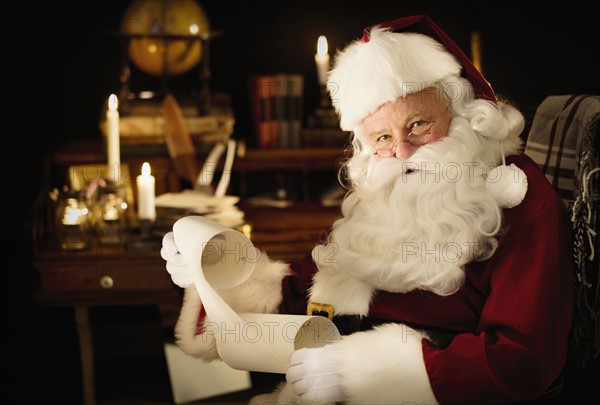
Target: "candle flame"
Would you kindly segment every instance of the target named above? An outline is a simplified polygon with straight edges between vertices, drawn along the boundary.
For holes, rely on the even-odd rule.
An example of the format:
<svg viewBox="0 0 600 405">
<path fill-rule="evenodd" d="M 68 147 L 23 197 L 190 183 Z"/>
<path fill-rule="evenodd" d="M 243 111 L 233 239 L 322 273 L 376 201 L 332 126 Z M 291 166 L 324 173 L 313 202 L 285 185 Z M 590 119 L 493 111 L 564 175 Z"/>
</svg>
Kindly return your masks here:
<svg viewBox="0 0 600 405">
<path fill-rule="evenodd" d="M 148 162 L 144 162 L 142 166 L 141 171 L 142 176 L 146 177 L 150 176 L 151 172 L 151 168 L 149 163 Z"/>
<path fill-rule="evenodd" d="M 85 217 L 88 213 L 88 209 L 84 207 L 80 208 L 76 199 L 70 197 L 67 201 L 67 205 L 65 208 L 64 215 L 62 221 L 63 224 L 68 225 L 77 225 L 83 223 L 85 219 Z"/>
<path fill-rule="evenodd" d="M 116 95 L 115 94 L 111 94 L 109 97 L 108 102 L 108 107 L 110 111 L 116 111 L 118 107 L 118 99 Z"/>
<path fill-rule="evenodd" d="M 318 39 L 317 48 L 317 54 L 322 57 L 326 55 L 328 52 L 328 45 L 326 37 L 324 35 L 320 35 Z"/>
</svg>

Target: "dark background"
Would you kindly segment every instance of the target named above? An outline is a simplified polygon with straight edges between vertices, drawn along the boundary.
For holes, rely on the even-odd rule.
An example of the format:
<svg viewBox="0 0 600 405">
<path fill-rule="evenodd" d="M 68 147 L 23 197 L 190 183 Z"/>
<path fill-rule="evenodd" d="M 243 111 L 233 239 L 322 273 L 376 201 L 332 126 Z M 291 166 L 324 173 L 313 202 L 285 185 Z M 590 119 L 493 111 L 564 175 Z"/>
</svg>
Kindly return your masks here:
<svg viewBox="0 0 600 405">
<path fill-rule="evenodd" d="M 305 112 L 309 114 L 317 102 L 318 92 L 314 56 L 318 35 L 327 35 L 332 60 L 336 50 L 359 37 L 366 26 L 412 14 L 428 14 L 453 38 L 466 54 L 470 54 L 470 35 L 474 30 L 481 33 L 484 74 L 498 94 L 511 100 L 526 113 L 531 113 L 546 96 L 573 93 L 600 93 L 600 85 L 594 60 L 597 54 L 597 20 L 589 8 L 572 1 L 555 8 L 534 6 L 526 2 L 499 2 L 437 1 L 372 1 L 353 4 L 341 1 L 248 1 L 206 0 L 201 2 L 207 13 L 212 29 L 225 34 L 211 42 L 212 91 L 231 95 L 236 121 L 234 137 L 253 143 L 247 89 L 247 77 L 253 74 L 297 72 L 305 76 Z M 18 22 L 24 41 L 17 54 L 17 111 L 25 145 L 24 156 L 38 162 L 41 154 L 73 139 L 101 139 L 98 123 L 108 95 L 118 91 L 123 50 L 120 38 L 116 34 L 124 11 L 131 2 L 91 0 L 75 7 L 59 2 L 28 2 Z M 169 81 L 174 90 L 193 91 L 199 85 L 194 71 Z M 157 80 L 136 72 L 134 67 L 132 82 L 134 92 L 158 86 Z M 29 190 L 36 191 L 36 176 L 32 176 Z"/>
<path fill-rule="evenodd" d="M 332 60 L 336 50 L 359 37 L 366 26 L 408 15 L 428 14 L 453 38 L 466 54 L 470 54 L 469 42 L 471 32 L 480 31 L 482 39 L 483 72 L 497 93 L 509 99 L 530 116 L 544 98 L 550 95 L 582 93 L 600 94 L 600 81 L 597 73 L 598 35 L 596 14 L 581 2 L 569 1 L 553 7 L 548 3 L 535 6 L 529 2 L 411 1 L 389 1 L 373 0 L 366 2 L 320 1 L 247 1 L 205 0 L 200 2 L 206 10 L 212 29 L 225 33 L 213 42 L 211 49 L 212 91 L 230 94 L 236 119 L 234 137 L 253 143 L 247 89 L 247 76 L 254 74 L 297 72 L 305 76 L 305 112 L 309 113 L 319 101 L 314 56 L 318 35 L 326 35 Z M 15 98 L 7 101 L 16 109 L 16 116 L 5 116 L 5 122 L 15 122 L 5 134 L 5 160 L 12 169 L 7 172 L 9 181 L 19 193 L 18 208 L 11 209 L 10 241 L 9 248 L 11 283 L 7 288 L 10 292 L 11 333 L 21 366 L 27 363 L 27 372 L 12 374 L 18 379 L 37 383 L 21 394 L 26 398 L 47 397 L 62 392 L 62 404 L 80 396 L 77 343 L 71 314 L 57 309 L 52 311 L 36 308 L 31 299 L 31 289 L 35 282 L 35 274 L 30 267 L 29 209 L 42 188 L 44 157 L 71 139 L 101 139 L 98 122 L 108 94 L 118 91 L 123 47 L 116 33 L 128 1 L 91 0 L 72 5 L 48 1 L 22 2 L 15 11 L 4 16 L 18 27 L 4 38 L 16 50 L 7 59 L 14 63 L 15 75 L 10 84 L 16 87 Z M 195 74 L 187 74 L 170 81 L 175 90 L 190 91 L 198 85 Z M 157 85 L 156 81 L 139 75 L 133 78 L 136 91 Z"/>
</svg>

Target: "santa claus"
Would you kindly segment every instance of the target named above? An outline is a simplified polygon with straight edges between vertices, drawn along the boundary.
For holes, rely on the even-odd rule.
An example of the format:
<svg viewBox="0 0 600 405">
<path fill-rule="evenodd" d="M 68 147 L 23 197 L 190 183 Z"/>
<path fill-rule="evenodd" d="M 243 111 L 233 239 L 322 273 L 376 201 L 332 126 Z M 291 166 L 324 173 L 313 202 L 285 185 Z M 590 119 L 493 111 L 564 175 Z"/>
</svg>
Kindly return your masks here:
<svg viewBox="0 0 600 405">
<path fill-rule="evenodd" d="M 340 402 L 347 404 L 404 403 L 507 403 L 541 398 L 558 378 L 565 364 L 572 309 L 572 285 L 569 220 L 564 205 L 535 163 L 521 152 L 522 113 L 498 96 L 452 40 L 426 16 L 413 16 L 369 27 L 362 37 L 339 52 L 328 78 L 331 98 L 343 130 L 352 131 L 352 155 L 341 169 L 348 192 L 342 206 L 342 217 L 334 223 L 327 239 L 306 260 L 292 263 L 273 261 L 262 253 L 251 277 L 240 286 L 218 292 L 238 312 L 323 314 L 330 317 L 344 336 L 338 341 L 319 348 L 303 348 L 293 352 L 285 382 L 272 393 L 252 399 L 256 403 L 317 403 Z M 188 287 L 175 332 L 178 345 L 187 353 L 209 360 L 218 358 L 214 337 L 204 333 L 207 319 L 197 292 Z M 162 254 L 174 282 L 183 288 L 193 285 L 170 232 L 164 236 Z"/>
</svg>

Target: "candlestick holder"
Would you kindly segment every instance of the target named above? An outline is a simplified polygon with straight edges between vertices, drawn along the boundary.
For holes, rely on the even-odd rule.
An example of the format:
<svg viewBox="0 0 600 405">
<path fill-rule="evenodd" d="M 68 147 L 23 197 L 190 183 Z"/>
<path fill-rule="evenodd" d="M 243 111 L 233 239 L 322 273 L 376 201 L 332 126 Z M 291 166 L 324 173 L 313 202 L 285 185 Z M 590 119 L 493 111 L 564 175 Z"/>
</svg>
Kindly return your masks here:
<svg viewBox="0 0 600 405">
<path fill-rule="evenodd" d="M 162 245 L 162 240 L 154 235 L 153 235 L 152 231 L 153 227 L 153 221 L 149 219 L 139 219 L 139 233 L 130 241 L 129 245 L 129 249 L 134 251 L 141 252 L 159 252 Z"/>
<path fill-rule="evenodd" d="M 334 147 L 338 148 L 347 146 L 350 138 L 349 132 L 341 130 L 340 125 L 339 118 L 334 108 L 326 85 L 320 85 L 320 97 L 319 102 L 312 114 L 307 117 L 307 124 L 303 131 L 303 146 L 309 148 L 330 147 Z"/>
<path fill-rule="evenodd" d="M 140 239 L 146 241 L 152 239 L 152 233 L 151 235 L 152 225 L 152 221 L 148 219 L 140 219 Z"/>
<path fill-rule="evenodd" d="M 308 128 L 339 128 L 339 119 L 333 107 L 326 85 L 320 85 L 320 98 L 319 103 L 314 112 L 314 114 L 308 117 Z"/>
</svg>

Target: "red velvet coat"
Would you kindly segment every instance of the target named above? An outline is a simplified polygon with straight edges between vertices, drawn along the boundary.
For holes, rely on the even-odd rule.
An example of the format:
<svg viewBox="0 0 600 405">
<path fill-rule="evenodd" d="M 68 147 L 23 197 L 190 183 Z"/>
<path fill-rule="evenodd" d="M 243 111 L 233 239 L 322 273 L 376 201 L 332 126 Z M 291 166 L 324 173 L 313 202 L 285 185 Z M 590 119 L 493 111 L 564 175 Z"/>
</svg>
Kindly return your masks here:
<svg viewBox="0 0 600 405">
<path fill-rule="evenodd" d="M 444 297 L 421 291 L 402 294 L 379 291 L 375 294 L 370 307 L 369 316 L 387 320 L 453 330 L 458 333 L 447 348 L 438 348 L 426 339 L 422 341 L 423 359 L 433 392 L 440 403 L 500 403 L 535 398 L 542 394 L 559 375 L 565 363 L 573 308 L 572 285 L 573 281 L 570 234 L 570 222 L 564 204 L 537 165 L 525 155 L 508 158 L 507 164 L 514 163 L 524 171 L 528 180 L 528 191 L 522 203 L 514 208 L 504 210 L 504 232 L 499 240 L 499 247 L 493 256 L 485 262 L 473 263 L 465 269 L 467 281 L 456 294 Z M 292 275 L 283 280 L 283 301 L 278 309 L 280 313 L 305 314 L 308 290 L 316 267 L 308 256 L 304 261 L 291 263 Z"/>
</svg>

